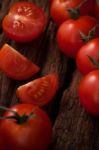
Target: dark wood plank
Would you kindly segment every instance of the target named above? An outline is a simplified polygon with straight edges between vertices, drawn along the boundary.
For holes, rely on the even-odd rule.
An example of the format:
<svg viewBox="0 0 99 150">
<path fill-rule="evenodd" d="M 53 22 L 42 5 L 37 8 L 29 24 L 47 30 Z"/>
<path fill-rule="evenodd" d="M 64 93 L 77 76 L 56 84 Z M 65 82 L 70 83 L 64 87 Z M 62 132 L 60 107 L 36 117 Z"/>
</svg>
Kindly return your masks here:
<svg viewBox="0 0 99 150">
<path fill-rule="evenodd" d="M 58 115 L 53 129 L 53 137 L 52 144 L 50 149 L 55 150 L 61 150 L 59 149 L 66 150 L 98 150 L 99 148 L 99 119 L 92 116 L 88 114 L 80 104 L 78 94 L 78 89 L 79 81 L 81 80 L 81 76 L 79 72 L 77 71 L 76 71 L 73 76 L 73 78 L 72 82 L 70 86 L 67 90 L 65 90 L 62 98 Z"/>
<path fill-rule="evenodd" d="M 77 93 L 77 89 L 81 76 L 77 70 L 73 75 L 73 73 L 75 69 L 75 63 L 74 61 L 67 58 L 61 53 L 57 45 L 56 38 L 56 34 L 57 28 L 56 26 L 51 19 L 50 15 L 49 14 L 49 6 L 50 8 L 49 0 L 29 0 L 30 2 L 34 2 L 46 12 L 48 18 L 46 27 L 44 31 L 40 37 L 34 41 L 32 41 L 29 43 L 17 43 L 14 41 L 6 37 L 2 30 L 2 20 L 3 18 L 7 13 L 11 5 L 20 0 L 2 0 L 4 1 L 0 1 L 0 47 L 5 43 L 7 43 L 18 50 L 18 51 L 38 65 L 40 66 L 41 70 L 36 76 L 26 81 L 15 81 L 7 77 L 4 73 L 0 72 L 0 102 L 2 102 L 6 105 L 9 106 L 19 102 L 18 101 L 18 100 L 15 93 L 18 86 L 28 82 L 36 78 L 40 77 L 49 73 L 55 72 L 58 73 L 60 80 L 60 84 L 59 89 L 56 95 L 53 99 L 51 103 L 44 107 L 52 121 L 53 125 L 53 134 L 52 143 L 50 147 L 50 150 L 86 150 L 98 150 L 99 148 L 99 132 L 98 125 L 99 127 L 99 122 L 98 118 L 93 117 L 86 113 L 84 109 L 82 107 L 79 102 L 79 99 Z"/>
</svg>

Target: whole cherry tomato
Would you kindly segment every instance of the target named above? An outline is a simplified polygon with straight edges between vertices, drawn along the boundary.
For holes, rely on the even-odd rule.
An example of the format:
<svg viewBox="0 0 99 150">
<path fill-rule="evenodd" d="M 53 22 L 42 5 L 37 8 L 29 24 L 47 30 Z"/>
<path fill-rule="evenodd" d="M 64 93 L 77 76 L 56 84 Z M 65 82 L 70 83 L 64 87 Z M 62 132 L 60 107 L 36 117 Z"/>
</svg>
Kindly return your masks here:
<svg viewBox="0 0 99 150">
<path fill-rule="evenodd" d="M 46 113 L 38 107 L 31 104 L 17 104 L 10 109 L 10 111 L 7 111 L 4 116 L 7 119 L 1 120 L 0 128 L 0 132 L 2 136 L 3 141 L 5 142 L 8 149 L 6 150 L 46 150 L 48 146 L 51 141 L 52 131 L 52 126 L 51 122 L 48 117 Z"/>
<path fill-rule="evenodd" d="M 94 18 L 90 16 L 81 16 L 81 17 L 75 20 L 71 19 L 68 20 L 61 24 L 58 30 L 57 35 L 57 40 L 60 50 L 66 55 L 70 57 L 75 57 L 78 51 L 87 41 L 91 39 L 99 36 L 99 21 L 98 21 Z M 96 27 L 96 31 L 95 29 Z"/>
<path fill-rule="evenodd" d="M 88 112 L 94 115 L 99 116 L 99 70 L 95 70 L 91 72 L 86 75 L 81 81 L 79 85 L 79 93 L 80 101 L 81 103 Z"/>
<path fill-rule="evenodd" d="M 34 64 L 29 60 L 13 48 L 7 44 L 3 44 L 5 45 L 1 48 L 0 53 L 0 69 L 4 72 L 10 77 L 16 80 L 23 80 L 27 79 L 31 77 L 38 72 L 40 68 Z"/>
<path fill-rule="evenodd" d="M 0 133 L 0 149 L 3 150 L 8 150 L 8 148 L 5 143 L 5 140 L 4 142 Z"/>
<path fill-rule="evenodd" d="M 30 2 L 16 2 L 18 3 L 14 3 L 10 9 L 8 14 L 4 17 L 3 24 L 2 22 L 3 29 L 7 36 L 12 39 L 19 42 L 23 42 L 30 41 L 36 38 L 43 32 L 46 22 L 46 17 L 44 11 L 40 8 L 38 7 L 34 4 Z"/>
<path fill-rule="evenodd" d="M 95 16 L 98 20 L 99 18 L 99 0 L 95 0 Z"/>
<path fill-rule="evenodd" d="M 90 71 L 94 70 L 99 69 L 99 38 L 95 38 L 97 39 L 94 39 L 88 42 L 88 43 L 81 47 L 82 48 L 78 51 L 76 59 L 77 66 L 81 73 L 85 75 L 86 73 L 87 75 Z"/>
<path fill-rule="evenodd" d="M 92 0 L 53 0 L 53 4 L 52 2 L 50 12 L 52 17 L 55 22 L 59 25 L 68 19 L 78 17 L 78 15 L 89 15 L 93 13 L 94 3 L 96 3 Z"/>
<path fill-rule="evenodd" d="M 34 80 L 26 84 L 19 87 L 18 88 L 16 92 L 18 97 L 19 97 L 21 102 L 26 103 L 30 103 L 41 106 L 48 103 L 50 101 L 51 101 L 54 96 L 55 95 L 58 88 L 59 81 L 58 80 L 58 75 L 54 73 L 52 74 L 50 74 L 40 78 Z"/>
</svg>

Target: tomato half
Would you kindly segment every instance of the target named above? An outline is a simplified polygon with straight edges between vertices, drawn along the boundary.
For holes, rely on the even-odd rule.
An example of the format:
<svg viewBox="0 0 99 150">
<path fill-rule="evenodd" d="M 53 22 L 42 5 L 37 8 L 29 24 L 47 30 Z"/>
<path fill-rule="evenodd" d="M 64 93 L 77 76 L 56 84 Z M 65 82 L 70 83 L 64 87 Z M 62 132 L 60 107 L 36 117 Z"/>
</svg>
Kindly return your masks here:
<svg viewBox="0 0 99 150">
<path fill-rule="evenodd" d="M 79 49 L 86 43 L 86 39 L 87 39 L 88 39 L 88 35 L 92 29 L 93 28 L 97 25 L 96 31 L 93 37 L 94 38 L 99 36 L 99 21 L 98 21 L 94 18 L 90 16 L 82 16 L 76 20 L 70 19 L 61 24 L 58 30 L 57 35 L 57 42 L 61 51 L 66 55 L 70 57 L 75 57 Z M 83 38 L 82 37 L 81 33 L 85 35 Z M 85 39 L 85 37 L 86 35 L 86 37 Z"/>
<path fill-rule="evenodd" d="M 32 105 L 33 104 L 17 104 L 11 108 L 11 110 L 16 112 L 17 113 L 16 117 L 13 115 L 16 115 L 12 112 L 5 112 L 7 113 L 3 116 L 6 117 L 13 116 L 16 118 L 9 119 L 5 119 L 1 121 L 0 128 L 0 132 L 2 136 L 2 138 L 6 145 L 8 149 L 6 150 L 46 150 L 48 146 L 51 141 L 52 131 L 52 125 L 47 115 L 44 111 L 37 107 Z M 32 113 L 34 114 L 31 114 Z"/>
<path fill-rule="evenodd" d="M 7 36 L 12 39 L 19 42 L 23 42 L 30 41 L 36 38 L 43 32 L 46 22 L 46 16 L 44 12 L 41 8 L 38 7 L 34 4 L 30 2 L 16 2 L 18 3 L 14 3 L 10 9 L 9 12 L 4 18 L 2 23 L 3 29 Z"/>
<path fill-rule="evenodd" d="M 58 89 L 59 84 L 58 75 L 53 73 L 54 74 L 50 74 L 40 78 L 34 80 L 26 84 L 19 87 L 16 92 L 17 96 L 19 97 L 21 102 L 24 103 L 30 103 L 41 106 L 48 103 L 50 101 L 51 101 L 54 96 L 55 96 L 56 92 Z"/>
<path fill-rule="evenodd" d="M 78 8 L 80 4 L 82 6 L 78 9 L 80 10 L 80 15 L 89 15 L 93 13 L 93 10 L 94 6 L 93 6 L 95 2 L 92 0 L 53 0 L 53 3 L 51 5 L 50 13 L 54 21 L 59 25 L 68 19 L 72 18 L 71 17 L 70 13 L 69 13 L 68 9 L 71 9 Z"/>
<path fill-rule="evenodd" d="M 36 65 L 34 64 L 29 60 L 13 48 L 7 44 L 6 44 L 1 48 L 0 53 L 0 69 L 4 72 L 10 77 L 17 80 L 23 80 L 27 79 L 31 77 L 38 72 L 40 68 Z"/>
<path fill-rule="evenodd" d="M 85 75 L 86 73 L 87 75 L 90 71 L 94 70 L 99 69 L 98 62 L 99 64 L 99 38 L 95 38 L 97 39 L 94 39 L 90 41 L 86 44 L 83 46 L 82 46 L 77 55 L 76 60 L 77 66 L 81 73 Z M 97 63 L 92 62 L 95 61 Z M 92 59 L 93 61 L 91 61 Z"/>
<path fill-rule="evenodd" d="M 80 101 L 81 103 L 88 112 L 94 115 L 99 116 L 99 70 L 94 70 L 96 71 L 93 71 L 89 73 L 84 77 L 80 83 L 79 88 L 79 93 Z"/>
</svg>

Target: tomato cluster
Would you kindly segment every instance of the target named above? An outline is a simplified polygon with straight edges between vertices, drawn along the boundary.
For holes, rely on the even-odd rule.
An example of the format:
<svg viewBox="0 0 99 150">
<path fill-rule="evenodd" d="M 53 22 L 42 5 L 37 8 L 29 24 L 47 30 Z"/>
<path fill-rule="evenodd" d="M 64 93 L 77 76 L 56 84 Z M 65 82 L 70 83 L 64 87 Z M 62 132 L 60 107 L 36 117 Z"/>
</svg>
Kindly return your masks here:
<svg viewBox="0 0 99 150">
<path fill-rule="evenodd" d="M 58 26 L 58 30 L 56 35 L 57 43 L 60 49 L 66 56 L 71 57 L 76 59 L 77 66 L 80 71 L 84 76 L 79 85 L 79 93 L 80 101 L 87 111 L 95 115 L 99 115 L 99 69 L 99 57 L 98 53 L 99 47 L 98 42 L 99 44 L 99 2 L 94 0 L 50 0 L 50 13 L 54 21 Z M 16 89 L 16 94 L 22 104 L 18 104 L 9 108 L 3 107 L 5 106 L 0 106 L 0 109 L 6 110 L 6 112 L 2 118 L 3 120 L 0 121 L 0 148 L 3 150 L 46 150 L 51 140 L 52 132 L 52 125 L 50 120 L 46 113 L 40 107 L 48 103 L 52 100 L 56 93 L 58 89 L 59 85 L 59 76 L 55 73 L 51 73 L 20 86 Z M 18 42 L 28 42 L 33 40 L 39 37 L 44 30 L 47 20 L 45 12 L 40 8 L 33 3 L 29 2 L 21 1 L 23 2 L 18 2 L 12 5 L 8 13 L 4 18 L 2 22 L 2 26 L 5 33 L 9 38 Z M 0 51 L 0 68 L 6 75 L 15 80 L 24 80 L 29 78 L 35 75 L 40 69 L 39 67 L 8 44 L 4 44 Z M 4 144 L 6 141 L 6 145 Z"/>
<path fill-rule="evenodd" d="M 50 13 L 54 22 L 58 25 L 58 30 L 56 36 L 57 43 L 61 51 L 68 57 L 74 58 L 76 61 L 77 67 L 79 70 L 84 76 L 79 85 L 78 92 L 81 104 L 83 105 L 88 112 L 94 115 L 98 115 L 99 117 L 99 0 L 53 0 L 51 3 Z"/>
<path fill-rule="evenodd" d="M 45 111 L 40 108 L 42 106 L 49 103 L 53 98 L 58 90 L 59 84 L 59 76 L 54 72 L 34 80 L 18 87 L 16 91 L 16 94 L 19 99 L 21 104 L 17 104 L 9 108 L 3 107 L 5 106 L 0 106 L 0 109 L 7 110 L 3 117 L 0 117 L 3 120 L 0 120 L 0 149 L 5 150 L 47 150 L 49 143 L 50 145 L 52 134 L 52 124 L 48 116 Z M 15 41 L 20 42 L 28 42 L 33 40 L 40 36 L 44 29 L 46 25 L 47 20 L 45 12 L 40 8 L 33 3 L 23 1 L 25 2 L 18 2 L 13 4 L 10 9 L 8 13 L 4 18 L 2 22 L 2 26 L 6 36 Z M 24 80 L 28 79 L 40 71 L 40 67 L 35 64 L 16 50 L 8 44 L 6 43 L 1 47 L 0 54 L 0 70 L 4 72 L 9 78 L 16 80 Z"/>
</svg>

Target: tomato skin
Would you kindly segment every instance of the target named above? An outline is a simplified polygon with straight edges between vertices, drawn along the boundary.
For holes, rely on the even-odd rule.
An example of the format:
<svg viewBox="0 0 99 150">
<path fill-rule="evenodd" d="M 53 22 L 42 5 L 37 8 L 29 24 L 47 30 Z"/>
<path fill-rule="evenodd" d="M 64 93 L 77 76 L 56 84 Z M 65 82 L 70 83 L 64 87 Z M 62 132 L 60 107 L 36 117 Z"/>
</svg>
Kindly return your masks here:
<svg viewBox="0 0 99 150">
<path fill-rule="evenodd" d="M 66 21 L 60 25 L 60 26 L 57 32 L 57 42 L 60 49 L 65 55 L 71 57 L 75 58 L 75 55 L 76 57 L 78 51 L 85 43 L 81 38 L 80 32 L 85 33 L 83 34 L 88 35 L 89 31 L 94 27 L 99 24 L 99 22 L 94 18 L 90 16 L 81 16 L 79 19 L 75 20 L 69 19 L 71 20 Z M 96 30 L 94 38 L 99 36 L 99 27 L 97 27 Z"/>
<path fill-rule="evenodd" d="M 0 133 L 0 149 L 3 150 L 8 150 L 8 148 L 7 148 L 5 143 L 2 138 L 2 137 Z"/>
<path fill-rule="evenodd" d="M 67 20 L 71 18 L 69 13 L 68 10 L 68 9 L 72 8 L 76 8 L 82 1 L 83 0 L 53 0 L 53 3 L 51 5 L 50 13 L 52 17 L 56 24 L 60 25 L 62 23 Z M 93 6 L 95 2 L 92 0 L 88 0 L 88 1 L 84 3 L 80 9 L 80 15 L 89 15 L 93 13 Z"/>
<path fill-rule="evenodd" d="M 52 3 L 52 2 L 55 0 L 50 0 L 51 5 Z"/>
<path fill-rule="evenodd" d="M 14 106 L 10 109 L 16 111 L 19 115 L 23 115 L 25 112 L 25 114 L 29 114 L 32 112 L 34 112 L 35 116 L 34 118 L 31 118 L 26 122 L 22 124 L 18 124 L 14 119 L 6 119 L 1 121 L 0 130 L 2 137 L 2 138 L 5 142 L 8 148 L 8 149 L 15 150 L 46 150 L 51 140 L 52 132 L 52 125 L 47 115 L 44 111 L 37 107 L 33 105 L 29 104 L 19 104 Z M 9 116 L 14 115 L 10 112 L 8 112 L 3 116 Z"/>
<path fill-rule="evenodd" d="M 5 45 L 1 48 L 0 53 L 0 69 L 11 78 L 12 78 L 16 80 L 24 80 L 29 78 L 36 74 L 39 70 L 40 68 L 34 64 L 29 60 L 17 51 L 7 44 L 3 44 Z"/>
<path fill-rule="evenodd" d="M 44 12 L 41 8 L 38 7 L 34 4 L 30 2 L 16 2 L 18 3 L 14 3 L 10 9 L 8 14 L 4 17 L 2 24 L 3 29 L 6 35 L 13 40 L 17 41 L 18 42 L 28 42 L 33 40 L 40 36 L 40 35 L 43 31 L 45 27 L 46 23 L 46 16 Z"/>
<path fill-rule="evenodd" d="M 98 20 L 99 18 L 99 0 L 95 0 L 95 16 Z"/>
<path fill-rule="evenodd" d="M 57 90 L 58 90 L 59 82 L 58 75 L 54 73 L 47 75 L 43 77 L 36 79 L 26 84 L 19 87 L 18 88 L 16 92 L 17 96 L 19 97 L 21 102 L 24 103 L 30 103 L 35 105 L 42 106 L 50 102 L 55 95 Z"/>
<path fill-rule="evenodd" d="M 97 66 L 94 65 L 88 57 L 89 56 L 94 59 L 99 63 L 99 38 L 95 38 L 97 39 L 94 39 L 90 41 L 86 44 L 83 46 L 82 46 L 77 55 L 76 59 L 76 63 L 78 68 L 83 75 L 87 74 L 92 71 L 98 69 Z"/>
<path fill-rule="evenodd" d="M 81 103 L 88 112 L 94 115 L 99 116 L 99 70 L 95 70 L 91 72 L 86 75 L 81 81 L 79 85 L 79 93 L 80 101 Z"/>
</svg>

